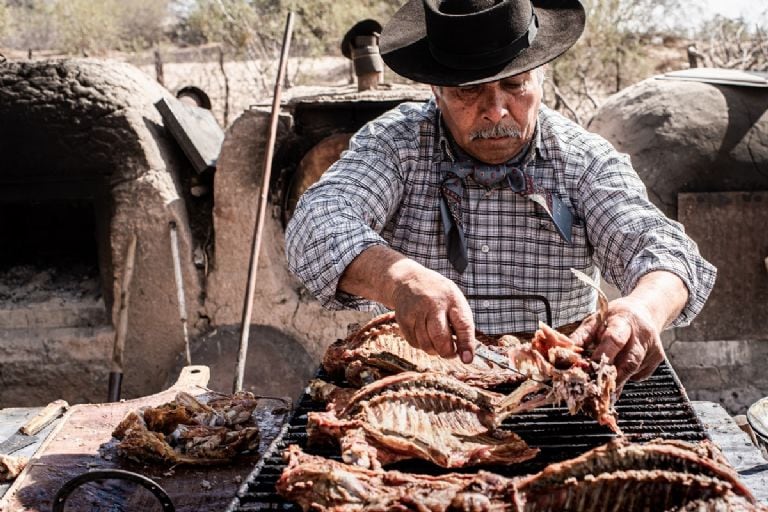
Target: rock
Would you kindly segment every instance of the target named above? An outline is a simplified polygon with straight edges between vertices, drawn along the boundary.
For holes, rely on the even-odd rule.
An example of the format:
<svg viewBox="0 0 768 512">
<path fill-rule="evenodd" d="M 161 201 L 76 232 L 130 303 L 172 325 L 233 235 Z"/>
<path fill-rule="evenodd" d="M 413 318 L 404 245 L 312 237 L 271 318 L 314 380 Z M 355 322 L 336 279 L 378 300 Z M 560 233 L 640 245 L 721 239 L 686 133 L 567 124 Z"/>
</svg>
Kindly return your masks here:
<svg viewBox="0 0 768 512">
<path fill-rule="evenodd" d="M 665 80 L 651 78 L 629 87 L 609 98 L 588 124 L 588 129 L 605 137 L 621 151 L 630 154 L 633 165 L 646 185 L 650 199 L 669 216 L 677 219 L 677 192 L 768 190 L 768 88 L 728 86 L 689 81 Z"/>
</svg>

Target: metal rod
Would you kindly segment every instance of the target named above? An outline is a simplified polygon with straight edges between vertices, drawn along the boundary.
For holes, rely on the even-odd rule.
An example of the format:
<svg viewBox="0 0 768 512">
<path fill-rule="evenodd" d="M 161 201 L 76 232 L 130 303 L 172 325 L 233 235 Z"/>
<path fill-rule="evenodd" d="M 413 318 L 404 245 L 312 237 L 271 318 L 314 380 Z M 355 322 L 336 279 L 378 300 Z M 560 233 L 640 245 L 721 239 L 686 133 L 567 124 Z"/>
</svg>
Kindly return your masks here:
<svg viewBox="0 0 768 512">
<path fill-rule="evenodd" d="M 236 373 L 233 389 L 237 392 L 243 390 L 243 379 L 248 347 L 250 323 L 252 313 L 258 262 L 265 216 L 271 172 L 272 161 L 274 150 L 280 108 L 281 86 L 287 69 L 287 56 L 289 51 L 293 27 L 294 12 L 289 12 L 287 18 L 281 51 L 278 72 L 275 82 L 268 138 L 263 169 L 263 177 L 254 233 L 252 241 L 252 248 L 249 265 L 249 271 L 245 301 L 243 310 L 241 336 Z"/>
<path fill-rule="evenodd" d="M 131 236 L 127 250 L 122 277 L 120 294 L 118 298 L 119 302 L 119 310 L 114 342 L 111 369 L 109 376 L 108 401 L 115 402 L 120 399 L 121 387 L 123 372 L 123 365 L 125 345 L 128 323 L 128 310 L 130 299 L 130 287 L 133 276 L 137 243 L 137 237 L 135 233 Z"/>
<path fill-rule="evenodd" d="M 108 387 L 108 393 L 107 402 L 119 402 L 121 394 L 122 379 L 123 375 L 122 371 L 116 372 L 111 370 L 109 374 Z"/>
<path fill-rule="evenodd" d="M 536 300 L 542 302 L 544 306 L 546 319 L 548 325 L 554 328 L 555 326 L 552 325 L 553 321 L 551 306 L 547 298 L 541 295 L 531 294 L 517 294 L 505 295 L 468 295 L 465 297 L 469 300 Z"/>
<path fill-rule="evenodd" d="M 185 350 L 186 364 L 188 366 L 192 365 L 188 333 L 187 318 L 183 278 L 181 270 L 181 265 L 179 251 L 179 245 L 176 222 L 170 221 L 170 232 L 171 248 L 177 292 L 177 299 L 179 310 L 180 319 L 182 324 L 183 336 Z"/>
</svg>

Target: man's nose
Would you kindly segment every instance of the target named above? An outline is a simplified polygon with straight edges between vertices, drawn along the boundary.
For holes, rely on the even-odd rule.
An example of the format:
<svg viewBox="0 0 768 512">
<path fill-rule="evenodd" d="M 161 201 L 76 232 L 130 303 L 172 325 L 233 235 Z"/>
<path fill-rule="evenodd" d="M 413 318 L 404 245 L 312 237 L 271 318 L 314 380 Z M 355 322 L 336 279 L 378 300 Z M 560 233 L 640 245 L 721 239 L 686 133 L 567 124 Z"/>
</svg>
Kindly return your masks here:
<svg viewBox="0 0 768 512">
<path fill-rule="evenodd" d="M 485 118 L 494 124 L 499 122 L 509 115 L 510 113 L 507 107 L 505 95 L 495 84 L 485 88 L 481 103 L 482 113 Z"/>
</svg>

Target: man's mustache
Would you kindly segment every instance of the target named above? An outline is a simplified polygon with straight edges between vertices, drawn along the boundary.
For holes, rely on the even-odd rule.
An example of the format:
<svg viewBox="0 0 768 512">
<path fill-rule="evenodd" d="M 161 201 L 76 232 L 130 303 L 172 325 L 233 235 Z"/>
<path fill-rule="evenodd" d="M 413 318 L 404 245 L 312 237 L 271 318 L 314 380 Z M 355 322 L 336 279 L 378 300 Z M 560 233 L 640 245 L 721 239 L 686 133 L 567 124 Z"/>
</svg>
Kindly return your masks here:
<svg viewBox="0 0 768 512">
<path fill-rule="evenodd" d="M 500 123 L 488 128 L 474 131 L 470 133 L 470 140 L 496 138 L 506 137 L 515 138 L 520 138 L 522 134 L 521 130 L 512 124 Z"/>
</svg>

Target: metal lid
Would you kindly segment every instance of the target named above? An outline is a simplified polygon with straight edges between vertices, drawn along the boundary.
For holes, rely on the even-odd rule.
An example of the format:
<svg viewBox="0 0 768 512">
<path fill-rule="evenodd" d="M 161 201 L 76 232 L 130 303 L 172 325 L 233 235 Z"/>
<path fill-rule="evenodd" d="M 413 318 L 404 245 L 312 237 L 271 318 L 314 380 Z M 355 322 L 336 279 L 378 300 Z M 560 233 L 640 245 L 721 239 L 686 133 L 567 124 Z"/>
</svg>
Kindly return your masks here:
<svg viewBox="0 0 768 512">
<path fill-rule="evenodd" d="M 716 84 L 755 87 L 768 87 L 768 73 L 755 71 L 719 68 L 693 68 L 669 72 L 656 76 L 657 79 L 677 80 L 702 82 Z"/>
</svg>

